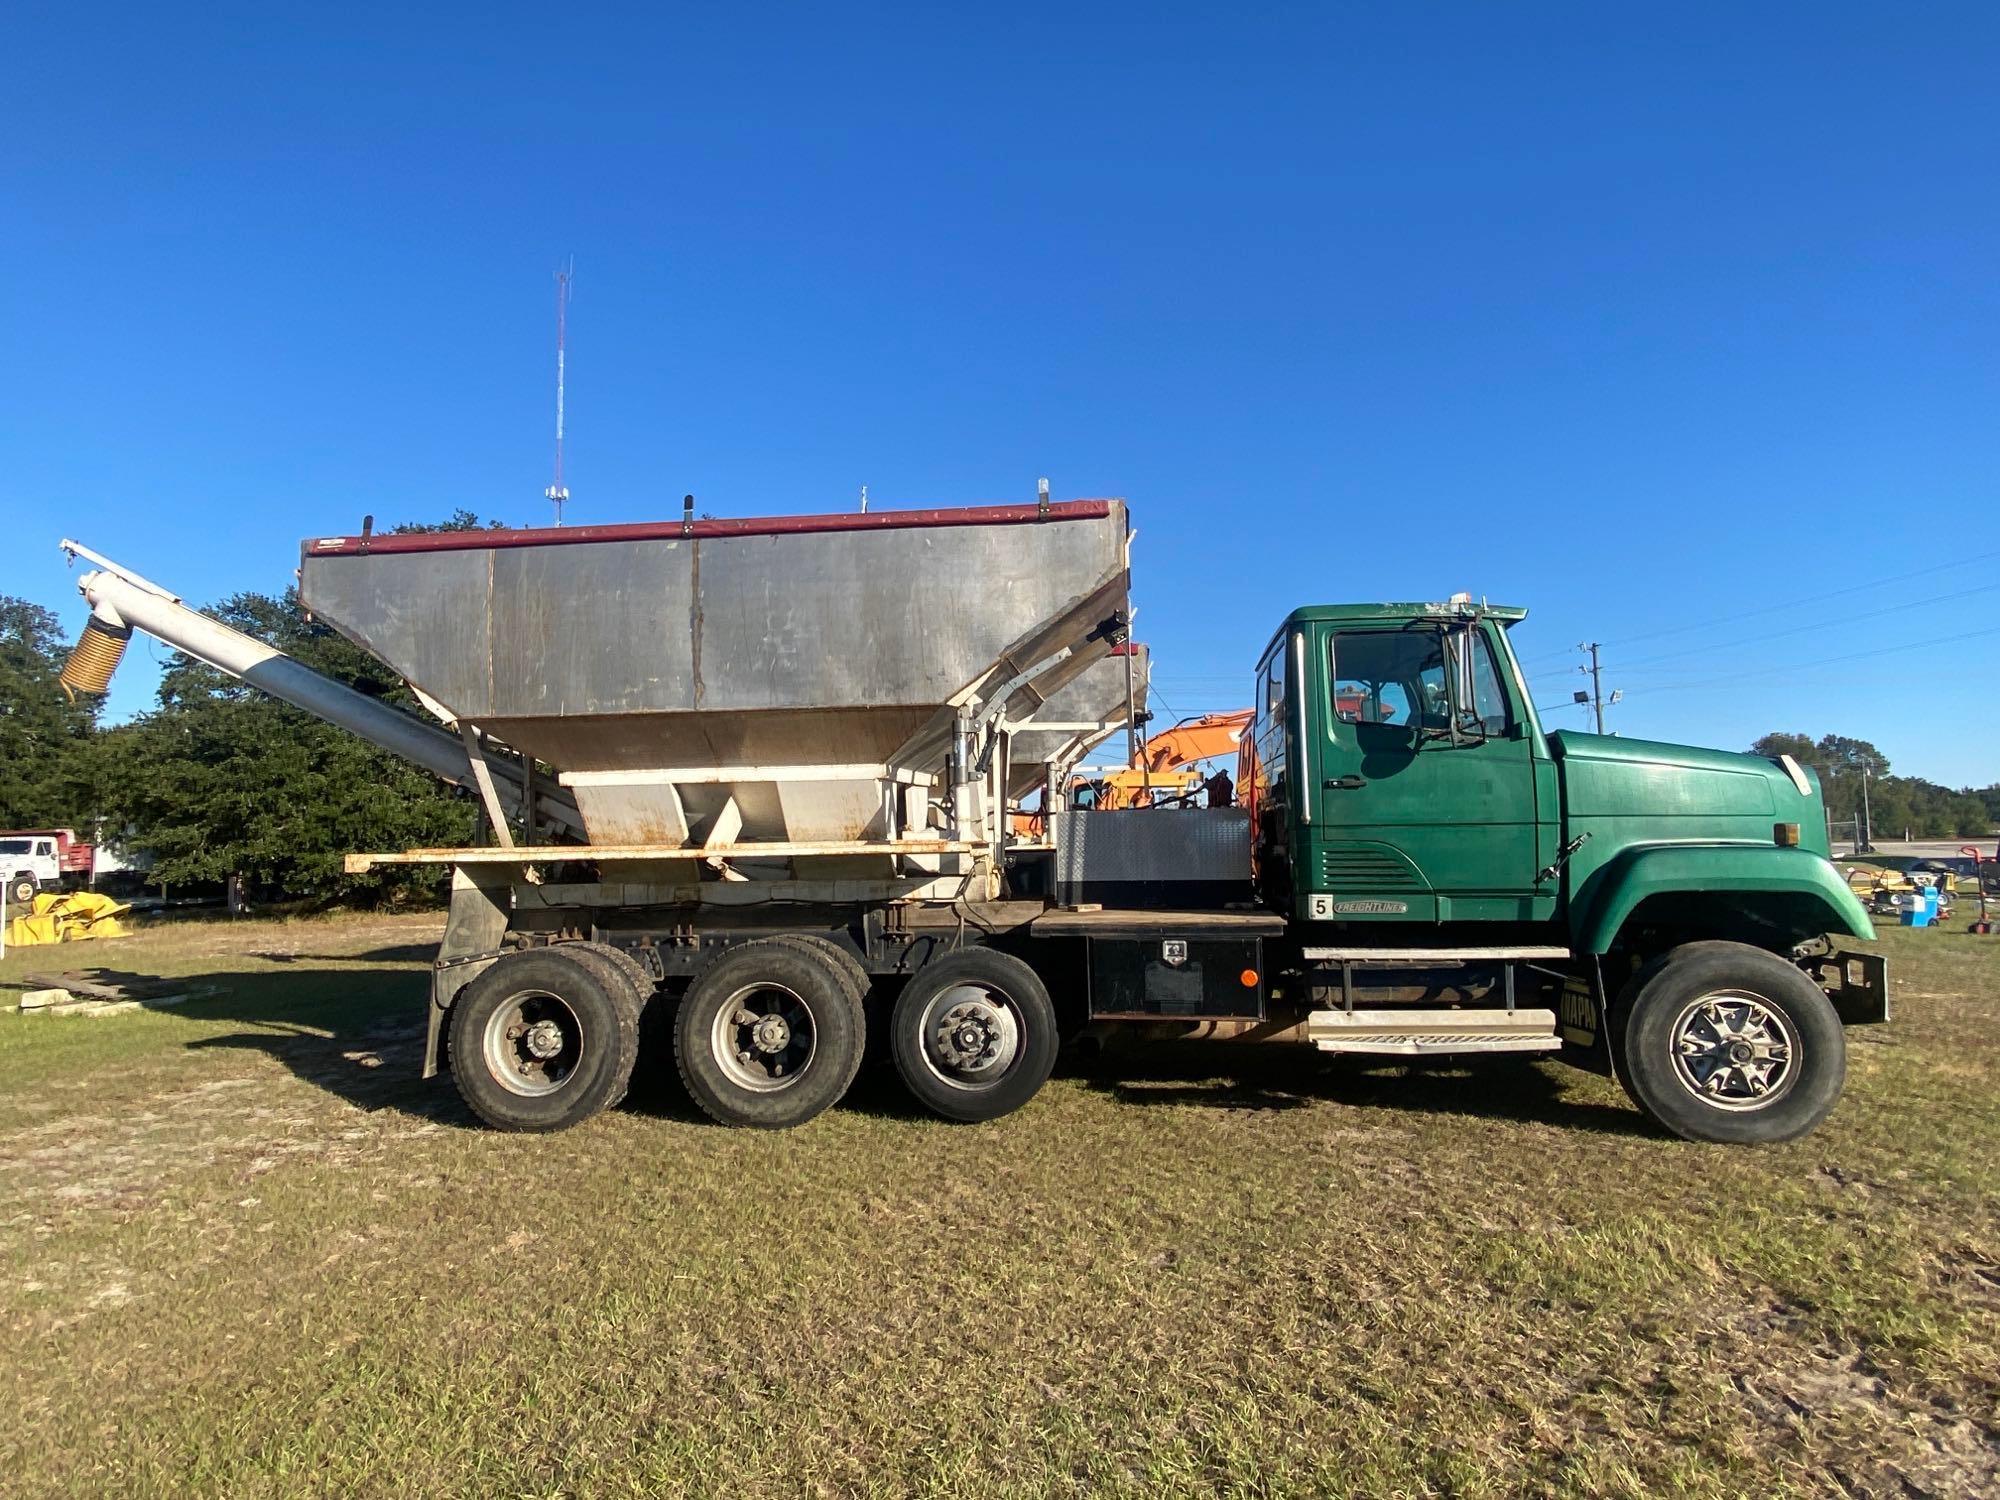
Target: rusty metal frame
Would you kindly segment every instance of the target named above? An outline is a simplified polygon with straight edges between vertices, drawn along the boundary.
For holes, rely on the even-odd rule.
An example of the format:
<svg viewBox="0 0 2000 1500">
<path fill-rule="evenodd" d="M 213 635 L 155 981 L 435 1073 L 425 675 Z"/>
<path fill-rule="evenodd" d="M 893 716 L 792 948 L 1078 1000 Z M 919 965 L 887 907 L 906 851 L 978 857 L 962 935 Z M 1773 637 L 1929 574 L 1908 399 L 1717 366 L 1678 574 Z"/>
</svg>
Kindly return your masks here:
<svg viewBox="0 0 2000 1500">
<path fill-rule="evenodd" d="M 701 539 L 828 532 L 1032 524 L 1053 520 L 1104 519 L 1115 502 L 1107 499 L 1083 499 L 1035 505 L 997 505 L 748 518 L 712 518 L 584 526 L 309 538 L 300 544 L 302 557 L 511 548 L 584 543 L 690 538 Z M 88 554 L 74 544 L 66 544 L 79 553 Z"/>
</svg>

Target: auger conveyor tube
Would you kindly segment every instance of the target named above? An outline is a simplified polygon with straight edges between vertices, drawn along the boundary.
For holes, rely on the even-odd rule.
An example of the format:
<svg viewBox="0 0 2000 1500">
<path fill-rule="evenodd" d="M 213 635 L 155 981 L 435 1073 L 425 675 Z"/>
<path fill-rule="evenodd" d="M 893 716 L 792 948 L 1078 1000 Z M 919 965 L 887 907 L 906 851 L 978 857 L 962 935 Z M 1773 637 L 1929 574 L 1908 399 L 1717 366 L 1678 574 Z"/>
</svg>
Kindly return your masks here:
<svg viewBox="0 0 2000 1500">
<path fill-rule="evenodd" d="M 271 646 L 192 609 L 156 586 L 66 539 L 63 550 L 104 565 L 79 577 L 78 588 L 92 609 L 93 620 L 110 629 L 137 629 L 270 695 L 351 732 L 385 750 L 421 766 L 454 785 L 470 785 L 474 779 L 469 752 L 458 736 L 315 672 Z M 571 834 L 581 834 L 583 824 L 572 801 L 537 788 L 537 816 Z M 488 759 L 498 797 L 509 815 L 518 815 L 522 796 L 520 770 L 502 759 Z"/>
</svg>

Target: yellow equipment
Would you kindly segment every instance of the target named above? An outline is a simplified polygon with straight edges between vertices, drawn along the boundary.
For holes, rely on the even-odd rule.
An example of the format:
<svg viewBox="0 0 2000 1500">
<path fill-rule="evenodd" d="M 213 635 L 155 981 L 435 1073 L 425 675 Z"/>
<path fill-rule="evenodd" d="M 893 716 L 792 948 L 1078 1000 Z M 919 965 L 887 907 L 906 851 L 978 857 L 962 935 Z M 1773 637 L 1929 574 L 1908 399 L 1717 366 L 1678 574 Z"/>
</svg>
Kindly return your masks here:
<svg viewBox="0 0 2000 1500">
<path fill-rule="evenodd" d="M 7 925 L 6 942 L 11 947 L 126 936 L 128 931 L 119 918 L 130 911 L 130 905 L 92 892 L 43 892 L 34 897 L 31 911 L 13 916 Z"/>
</svg>

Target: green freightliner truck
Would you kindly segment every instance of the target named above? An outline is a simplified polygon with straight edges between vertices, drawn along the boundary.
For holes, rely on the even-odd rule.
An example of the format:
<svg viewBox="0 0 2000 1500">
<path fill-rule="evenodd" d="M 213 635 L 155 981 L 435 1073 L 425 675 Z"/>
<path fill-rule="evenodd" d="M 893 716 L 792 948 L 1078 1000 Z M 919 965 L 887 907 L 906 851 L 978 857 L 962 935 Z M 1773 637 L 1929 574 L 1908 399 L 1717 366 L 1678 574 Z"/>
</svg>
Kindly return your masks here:
<svg viewBox="0 0 2000 1500">
<path fill-rule="evenodd" d="M 802 1124 L 846 1093 L 872 1031 L 917 1099 L 953 1120 L 988 1120 L 1025 1104 L 1048 1077 L 1061 1039 L 1144 1033 L 1293 1042 L 1370 1059 L 1540 1054 L 1615 1076 L 1649 1118 L 1684 1138 L 1747 1143 L 1795 1138 L 1826 1117 L 1844 1082 L 1843 1026 L 1888 1019 L 1884 963 L 1832 941 L 1873 936 L 1866 914 L 1829 863 L 1820 791 L 1795 761 L 1542 729 L 1507 637 L 1524 611 L 1469 602 L 1319 606 L 1293 611 L 1258 659 L 1233 808 L 1089 811 L 1063 805 L 1083 753 L 1138 716 L 1145 659 L 1129 639 L 1129 530 L 1122 501 L 1048 502 L 1027 506 L 709 521 L 533 531 L 311 538 L 303 546 L 300 595 L 309 610 L 392 665 L 436 723 L 329 683 L 80 546 L 93 620 L 65 681 L 98 692 L 134 627 L 426 765 L 479 797 L 493 841 L 481 847 L 354 855 L 351 870 L 397 861 L 451 866 L 452 903 L 428 1004 L 427 1073 L 448 1069 L 474 1112 L 501 1129 L 561 1129 L 618 1101 L 658 1035 L 694 1102 L 721 1123 L 769 1127 Z M 1021 837 L 1009 817 L 1037 787 L 1049 803 L 1044 834 Z"/>
</svg>

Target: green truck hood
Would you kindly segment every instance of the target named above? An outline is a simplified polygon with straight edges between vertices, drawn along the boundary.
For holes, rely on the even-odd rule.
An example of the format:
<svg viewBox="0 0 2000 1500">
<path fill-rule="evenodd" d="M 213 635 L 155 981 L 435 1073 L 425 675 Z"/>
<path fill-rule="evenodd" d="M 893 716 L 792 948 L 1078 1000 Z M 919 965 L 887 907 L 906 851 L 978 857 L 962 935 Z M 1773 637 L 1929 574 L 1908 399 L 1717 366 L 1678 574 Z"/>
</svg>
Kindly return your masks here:
<svg viewBox="0 0 2000 1500">
<path fill-rule="evenodd" d="M 1761 893 L 1792 893 L 1804 900 L 1784 903 L 1787 909 L 1817 913 L 1813 930 L 1871 935 L 1865 914 L 1828 862 L 1825 816 L 1817 782 L 1810 770 L 1801 770 L 1809 789 L 1801 791 L 1788 768 L 1773 758 L 1660 742 L 1560 731 L 1548 736 L 1561 778 L 1564 839 L 1588 835 L 1563 872 L 1571 923 L 1596 928 L 1585 941 L 1608 942 L 1617 911 L 1627 910 L 1670 870 L 1689 887 L 1749 904 Z M 1798 824 L 1798 847 L 1782 848 L 1775 837 L 1777 824 Z M 1683 850 L 1670 859 L 1637 859 L 1640 852 L 1668 848 Z"/>
<path fill-rule="evenodd" d="M 1550 747 L 1562 770 L 1564 817 L 1580 831 L 1601 819 L 1629 825 L 1652 824 L 1655 837 L 1678 839 L 1712 837 L 1772 843 L 1777 822 L 1800 824 L 1800 847 L 1824 857 L 1829 853 L 1817 781 L 1809 770 L 1804 772 L 1810 791 L 1801 792 L 1782 763 L 1767 757 L 1661 742 L 1560 731 L 1549 735 Z M 1604 834 L 1593 830 L 1593 841 Z"/>
</svg>

